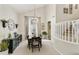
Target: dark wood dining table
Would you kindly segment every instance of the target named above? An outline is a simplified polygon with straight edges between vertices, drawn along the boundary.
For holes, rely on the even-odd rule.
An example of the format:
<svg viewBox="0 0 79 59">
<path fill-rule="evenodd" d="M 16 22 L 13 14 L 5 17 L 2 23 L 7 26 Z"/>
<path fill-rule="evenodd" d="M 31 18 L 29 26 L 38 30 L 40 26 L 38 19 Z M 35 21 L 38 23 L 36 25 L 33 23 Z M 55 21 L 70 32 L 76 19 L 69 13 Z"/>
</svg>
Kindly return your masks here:
<svg viewBox="0 0 79 59">
<path fill-rule="evenodd" d="M 28 41 L 28 45 L 29 49 L 32 48 L 32 53 L 33 51 L 33 49 L 37 47 L 38 49 L 39 47 L 39 52 L 41 47 L 42 47 L 42 38 L 40 37 L 33 36 L 35 37 L 29 38 L 27 36 Z M 39 43 L 37 44 L 34 43 Z"/>
</svg>

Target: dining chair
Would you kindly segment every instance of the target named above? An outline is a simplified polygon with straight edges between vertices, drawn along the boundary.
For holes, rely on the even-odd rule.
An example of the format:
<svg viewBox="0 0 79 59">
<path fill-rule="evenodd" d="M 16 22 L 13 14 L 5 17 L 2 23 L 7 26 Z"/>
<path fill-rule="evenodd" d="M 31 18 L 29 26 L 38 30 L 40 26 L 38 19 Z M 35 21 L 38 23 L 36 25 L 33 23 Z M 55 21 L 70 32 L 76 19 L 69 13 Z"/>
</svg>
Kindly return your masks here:
<svg viewBox="0 0 79 59">
<path fill-rule="evenodd" d="M 27 38 L 28 42 L 28 47 L 30 50 L 32 42 L 32 41 L 31 37 L 30 39 L 28 34 Z"/>
<path fill-rule="evenodd" d="M 37 37 L 32 37 L 32 43 L 31 45 L 32 49 L 32 53 L 36 47 L 37 49 L 38 47 L 39 52 L 40 50 L 40 42 Z"/>
</svg>

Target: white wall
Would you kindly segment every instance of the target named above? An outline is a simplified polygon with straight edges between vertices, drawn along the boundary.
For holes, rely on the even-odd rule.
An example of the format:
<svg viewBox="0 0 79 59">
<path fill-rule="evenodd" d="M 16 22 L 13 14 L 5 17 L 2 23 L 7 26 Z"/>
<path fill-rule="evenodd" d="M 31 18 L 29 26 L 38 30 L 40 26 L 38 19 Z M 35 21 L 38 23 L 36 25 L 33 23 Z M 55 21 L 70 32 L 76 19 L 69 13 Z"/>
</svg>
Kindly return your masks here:
<svg viewBox="0 0 79 59">
<path fill-rule="evenodd" d="M 36 9 L 35 13 L 37 17 L 41 17 L 42 22 L 45 22 L 45 14 L 46 16 L 45 11 L 45 7 L 41 7 Z M 23 14 L 25 16 L 34 16 L 34 10 L 30 10 L 32 11 L 29 11 Z"/>
<path fill-rule="evenodd" d="M 37 8 L 36 11 L 36 15 L 37 17 L 41 17 L 41 23 L 44 23 L 45 25 L 45 29 L 47 32 L 47 21 L 52 21 L 51 24 L 53 21 L 53 19 L 56 19 L 56 5 L 55 4 L 53 5 L 47 5 L 43 7 Z M 21 34 L 22 32 L 23 38 L 24 41 L 25 39 L 24 40 L 25 34 L 25 27 L 24 26 L 25 20 L 24 16 L 34 16 L 34 10 L 33 10 L 20 14 L 19 15 L 19 20 L 18 21 L 19 25 L 19 29 L 18 29 Z"/>
<path fill-rule="evenodd" d="M 0 19 L 4 19 L 3 18 L 7 20 L 7 19 L 12 18 L 16 23 L 17 21 L 17 13 L 12 9 L 14 8 L 12 8 L 8 5 L 0 5 Z"/>
<path fill-rule="evenodd" d="M 24 14 L 19 14 L 18 17 L 18 26 L 19 24 L 18 29 L 18 33 L 22 34 L 22 38 L 24 41 L 25 37 L 25 20 L 24 22 L 25 19 L 23 15 Z"/>
<path fill-rule="evenodd" d="M 25 31 L 25 27 L 24 23 L 25 25 L 25 20 L 24 16 L 34 16 L 34 10 L 32 10 L 27 12 L 26 12 L 22 14 L 19 14 L 19 21 L 18 22 L 20 27 L 19 28 L 19 32 L 22 33 L 23 37 L 23 40 L 25 40 L 25 33 L 26 29 Z M 44 7 L 43 7 L 36 9 L 36 15 L 37 17 L 41 17 L 41 21 L 42 19 L 41 23 L 46 23 L 45 18 L 45 12 Z"/>
<path fill-rule="evenodd" d="M 0 5 L 0 20 L 5 19 L 5 20 L 11 19 L 14 20 L 15 23 L 17 23 L 17 19 L 18 19 L 17 13 L 10 6 L 7 5 Z M 5 28 L 5 30 L 2 28 L 2 25 L 0 24 L 0 27 L 2 29 L 2 31 L 0 31 L 0 32 L 3 32 L 0 34 L 0 39 L 2 36 L 1 35 L 6 36 L 7 37 L 8 36 L 8 32 L 9 31 L 8 28 Z M 1 22 L 0 22 L 1 23 Z M 4 38 L 4 37 L 3 38 Z"/>
<path fill-rule="evenodd" d="M 69 8 L 69 4 L 57 4 L 56 7 L 56 21 L 59 22 L 63 21 L 74 20 L 79 19 L 79 6 L 78 4 L 78 9 L 75 9 L 74 5 L 73 4 L 73 9 L 72 14 L 67 13 L 69 14 L 64 14 L 63 9 L 64 8 Z"/>
<path fill-rule="evenodd" d="M 47 22 L 49 21 L 51 21 L 51 39 L 53 43 L 53 35 L 54 35 L 54 25 L 56 21 L 56 4 L 51 4 L 46 6 L 46 19 L 47 19 Z M 46 26 L 49 25 L 46 23 Z M 48 27 L 47 27 L 48 28 Z M 47 30 L 48 30 L 48 29 Z"/>
<path fill-rule="evenodd" d="M 51 18 L 56 16 L 56 4 L 49 4 L 48 6 L 47 4 L 45 11 L 46 9 L 46 18 L 49 22 L 50 20 L 47 18 Z"/>
</svg>

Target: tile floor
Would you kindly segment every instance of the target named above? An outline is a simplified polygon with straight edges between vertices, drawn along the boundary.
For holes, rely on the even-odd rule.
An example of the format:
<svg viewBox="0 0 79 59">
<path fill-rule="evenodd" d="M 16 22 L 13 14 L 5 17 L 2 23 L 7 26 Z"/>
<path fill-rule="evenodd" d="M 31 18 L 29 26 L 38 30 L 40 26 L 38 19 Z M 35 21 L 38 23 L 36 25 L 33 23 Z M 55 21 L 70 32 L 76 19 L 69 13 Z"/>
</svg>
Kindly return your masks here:
<svg viewBox="0 0 79 59">
<path fill-rule="evenodd" d="M 51 40 L 43 40 L 42 43 L 43 45 L 41 49 L 40 48 L 40 53 L 37 48 L 33 50 L 35 51 L 32 53 L 32 51 L 27 48 L 27 41 L 24 41 L 21 43 L 20 44 L 15 50 L 13 54 L 11 55 L 59 55 L 59 54 L 53 47 L 53 42 L 52 44 Z"/>
</svg>

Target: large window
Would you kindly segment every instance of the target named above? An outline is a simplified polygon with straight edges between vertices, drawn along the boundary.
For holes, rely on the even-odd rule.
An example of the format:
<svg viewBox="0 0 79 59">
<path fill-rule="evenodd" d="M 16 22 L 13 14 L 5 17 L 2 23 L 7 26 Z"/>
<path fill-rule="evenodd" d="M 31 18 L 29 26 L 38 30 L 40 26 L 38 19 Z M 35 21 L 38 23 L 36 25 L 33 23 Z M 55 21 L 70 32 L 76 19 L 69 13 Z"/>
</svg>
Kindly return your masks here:
<svg viewBox="0 0 79 59">
<path fill-rule="evenodd" d="M 35 35 L 33 36 L 38 36 L 38 18 L 30 18 L 29 21 L 29 36 L 32 37 L 32 33 Z"/>
</svg>

